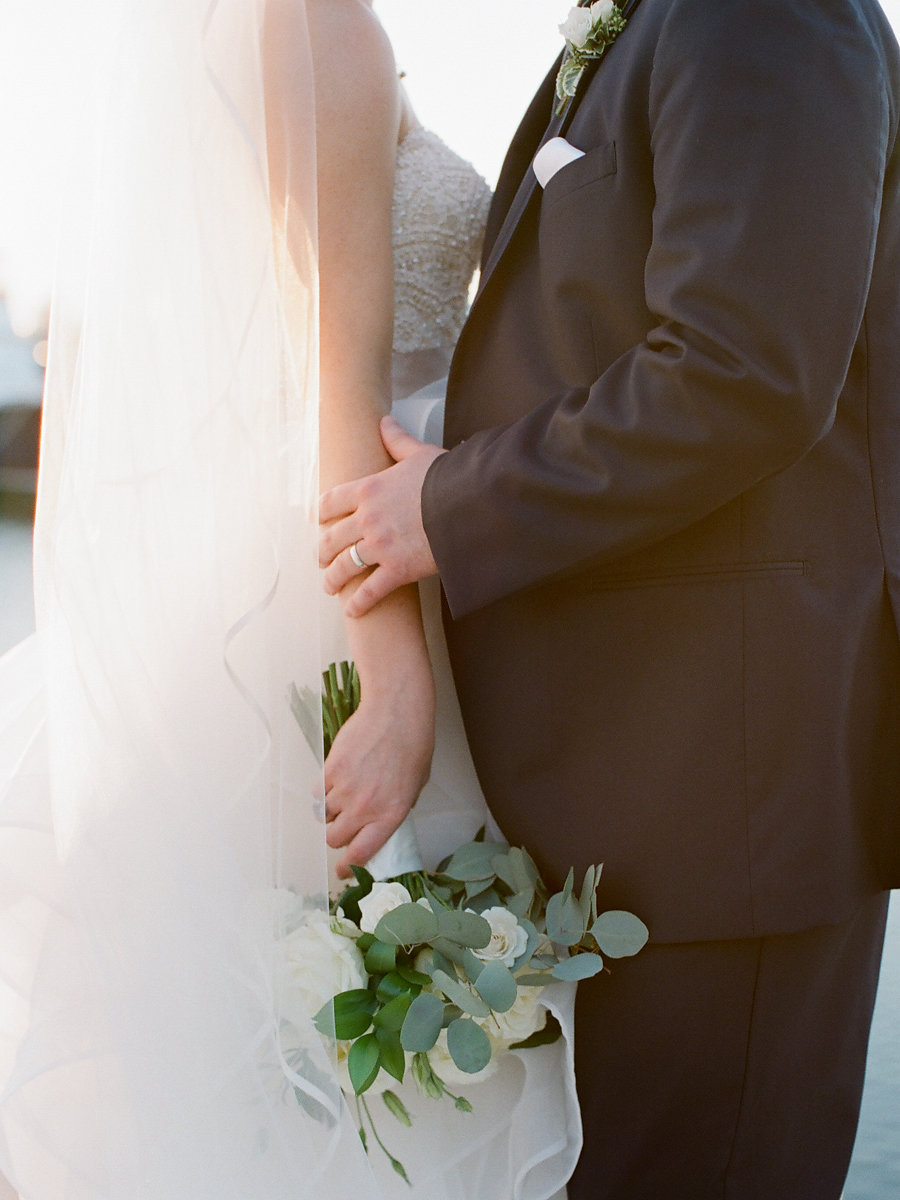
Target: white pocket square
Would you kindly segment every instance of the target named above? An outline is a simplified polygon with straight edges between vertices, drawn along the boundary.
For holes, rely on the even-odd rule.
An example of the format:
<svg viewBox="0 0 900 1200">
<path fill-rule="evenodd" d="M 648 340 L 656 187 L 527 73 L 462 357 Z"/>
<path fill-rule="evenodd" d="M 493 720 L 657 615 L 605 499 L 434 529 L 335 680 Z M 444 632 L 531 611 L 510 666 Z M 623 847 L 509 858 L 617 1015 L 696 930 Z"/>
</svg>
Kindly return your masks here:
<svg viewBox="0 0 900 1200">
<path fill-rule="evenodd" d="M 546 142 L 538 151 L 533 160 L 532 167 L 541 187 L 545 188 L 554 175 L 565 166 L 583 156 L 585 152 L 571 145 L 564 137 L 554 137 Z"/>
</svg>

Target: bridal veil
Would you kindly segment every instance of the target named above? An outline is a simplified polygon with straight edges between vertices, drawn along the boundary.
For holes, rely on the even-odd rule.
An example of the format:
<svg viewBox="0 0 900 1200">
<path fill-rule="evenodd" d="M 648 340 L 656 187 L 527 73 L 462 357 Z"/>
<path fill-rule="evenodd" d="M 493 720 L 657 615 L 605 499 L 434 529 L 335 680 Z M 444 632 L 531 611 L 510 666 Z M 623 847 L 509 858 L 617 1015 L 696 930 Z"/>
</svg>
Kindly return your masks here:
<svg viewBox="0 0 900 1200">
<path fill-rule="evenodd" d="M 281 1035 L 278 946 L 283 890 L 293 886 L 308 907 L 327 905 L 325 846 L 314 803 L 319 767 L 289 712 L 290 685 L 319 687 L 318 596 L 313 513 L 317 490 L 315 141 L 311 70 L 303 0 L 89 0 L 93 61 L 84 79 L 96 92 L 94 135 L 70 198 L 52 320 L 36 533 L 37 636 L 0 663 L 0 1166 L 25 1200 L 310 1200 L 374 1189 L 366 1160 L 318 1039 L 294 1036 L 289 1053 Z"/>
</svg>

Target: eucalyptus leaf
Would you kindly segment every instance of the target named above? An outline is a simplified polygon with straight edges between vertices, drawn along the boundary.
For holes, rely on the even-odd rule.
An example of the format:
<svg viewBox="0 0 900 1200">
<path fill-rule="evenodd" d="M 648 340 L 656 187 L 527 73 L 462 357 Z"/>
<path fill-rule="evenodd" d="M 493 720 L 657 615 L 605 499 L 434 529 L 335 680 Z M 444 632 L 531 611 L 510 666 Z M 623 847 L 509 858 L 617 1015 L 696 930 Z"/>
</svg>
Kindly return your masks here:
<svg viewBox="0 0 900 1200">
<path fill-rule="evenodd" d="M 600 955 L 589 952 L 585 952 L 561 961 L 552 970 L 553 977 L 564 981 L 578 981 L 595 976 L 603 970 L 603 960 Z"/>
<path fill-rule="evenodd" d="M 639 952 L 649 939 L 649 931 L 643 921 L 632 913 L 620 910 L 610 910 L 601 914 L 589 930 L 603 953 L 610 958 L 619 958 L 631 956 Z"/>
<path fill-rule="evenodd" d="M 459 981 L 440 971 L 436 971 L 433 976 L 434 985 L 447 996 L 449 1000 L 471 1016 L 480 1017 L 487 1017 L 490 1013 L 490 1008 L 466 986 Z"/>
<path fill-rule="evenodd" d="M 541 939 L 541 936 L 533 923 L 526 918 L 518 918 L 520 926 L 524 929 L 527 935 L 527 940 L 525 948 L 513 965 L 514 970 L 528 963 L 531 958 Z"/>
<path fill-rule="evenodd" d="M 443 873 L 452 879 L 463 882 L 474 880 L 488 880 L 493 878 L 495 873 L 492 864 L 492 859 L 502 848 L 495 843 L 473 842 L 458 848 L 443 868 Z"/>
<path fill-rule="evenodd" d="M 501 880 L 514 892 L 519 889 L 518 877 L 511 860 L 511 852 L 496 855 L 492 860 L 492 865 L 495 875 Z"/>
<path fill-rule="evenodd" d="M 545 987 L 551 980 L 550 970 L 545 973 L 527 973 L 516 976 L 518 986 L 539 987 Z"/>
<path fill-rule="evenodd" d="M 433 1047 L 443 1026 L 444 1004 L 435 994 L 424 992 L 414 999 L 407 1012 L 400 1033 L 400 1038 L 403 1049 L 412 1052 L 426 1052 Z"/>
<path fill-rule="evenodd" d="M 540 878 L 538 870 L 530 856 L 522 847 L 512 847 L 508 856 L 512 871 L 514 881 L 512 885 L 514 891 L 534 890 Z"/>
<path fill-rule="evenodd" d="M 473 1021 L 461 1017 L 449 1026 L 447 1033 L 448 1050 L 456 1066 L 465 1073 L 474 1074 L 484 1069 L 490 1061 L 492 1053 L 491 1043 L 485 1031 Z"/>
<path fill-rule="evenodd" d="M 375 932 L 377 939 L 389 945 L 402 945 L 406 946 L 424 943 L 436 936 L 438 931 L 438 918 L 436 914 L 422 905 L 410 902 L 402 904 L 384 915 L 376 925 Z"/>
<path fill-rule="evenodd" d="M 438 935 L 442 938 L 464 947 L 480 949 L 488 945 L 492 937 L 490 925 L 483 916 L 461 910 L 443 910 L 437 915 Z"/>
<path fill-rule="evenodd" d="M 581 911 L 583 925 L 586 930 L 590 926 L 592 918 L 591 906 L 596 887 L 596 870 L 594 866 L 589 866 L 586 871 L 579 902 Z"/>
<path fill-rule="evenodd" d="M 485 965 L 475 981 L 474 986 L 481 997 L 494 1012 L 506 1012 L 514 1006 L 518 992 L 516 980 L 510 971 L 500 962 L 490 962 Z"/>
<path fill-rule="evenodd" d="M 567 898 L 564 891 L 553 896 L 548 900 L 545 916 L 548 935 L 553 942 L 565 946 L 573 946 L 582 939 L 586 931 L 581 916 L 580 907 L 570 894 Z"/>
<path fill-rule="evenodd" d="M 508 898 L 505 903 L 505 907 L 521 922 L 528 916 L 534 903 L 535 893 L 533 888 L 517 892 Z"/>
<path fill-rule="evenodd" d="M 572 897 L 574 889 L 574 868 L 570 868 L 562 892 L 563 900 L 564 902 L 568 900 Z"/>
<path fill-rule="evenodd" d="M 500 906 L 504 903 L 493 885 L 472 894 L 469 893 L 469 888 L 479 886 L 476 884 L 466 884 L 467 894 L 466 905 L 472 911 L 480 915 L 488 908 Z"/>
<path fill-rule="evenodd" d="M 366 1091 L 372 1084 L 377 1076 L 380 1066 L 380 1050 L 375 1033 L 369 1033 L 353 1042 L 347 1060 L 348 1070 L 355 1093 L 359 1095 Z"/>
</svg>

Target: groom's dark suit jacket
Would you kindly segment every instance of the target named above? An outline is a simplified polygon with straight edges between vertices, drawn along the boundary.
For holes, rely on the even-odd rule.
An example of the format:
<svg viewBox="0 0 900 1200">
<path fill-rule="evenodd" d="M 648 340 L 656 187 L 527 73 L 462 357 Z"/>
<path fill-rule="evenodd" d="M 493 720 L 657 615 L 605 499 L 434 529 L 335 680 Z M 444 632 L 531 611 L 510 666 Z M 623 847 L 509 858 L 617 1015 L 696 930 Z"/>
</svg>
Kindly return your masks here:
<svg viewBox="0 0 900 1200">
<path fill-rule="evenodd" d="M 571 866 L 604 861 L 605 902 L 641 913 L 658 940 L 710 939 L 784 932 L 844 918 L 861 897 L 900 880 L 900 179 L 897 133 L 900 78 L 896 44 L 874 0 L 643 0 L 601 63 L 589 73 L 561 129 L 586 154 L 539 188 L 529 165 L 541 141 L 554 132 L 551 72 L 512 144 L 495 199 L 480 289 L 453 363 L 447 405 L 447 447 L 426 476 L 422 510 L 449 606 L 448 640 L 471 746 L 487 798 L 510 839 L 526 844 L 556 884 Z"/>
</svg>

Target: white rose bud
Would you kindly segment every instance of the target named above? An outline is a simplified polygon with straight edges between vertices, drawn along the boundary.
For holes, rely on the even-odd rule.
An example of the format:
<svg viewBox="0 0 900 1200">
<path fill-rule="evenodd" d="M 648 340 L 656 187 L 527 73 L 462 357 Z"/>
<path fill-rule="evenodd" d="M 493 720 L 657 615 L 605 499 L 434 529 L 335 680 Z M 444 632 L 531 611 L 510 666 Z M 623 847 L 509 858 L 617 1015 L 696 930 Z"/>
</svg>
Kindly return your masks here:
<svg viewBox="0 0 900 1200">
<path fill-rule="evenodd" d="M 603 24 L 607 24 L 610 18 L 616 11 L 616 6 L 612 0 L 598 0 L 591 5 L 589 10 L 592 24 L 594 26 L 600 20 Z"/>
<path fill-rule="evenodd" d="M 559 31 L 570 45 L 576 49 L 583 46 L 591 30 L 593 20 L 590 9 L 576 7 L 571 9 L 567 18 L 559 27 Z"/>
<path fill-rule="evenodd" d="M 367 896 L 359 902 L 361 918 L 360 927 L 365 932 L 374 933 L 378 923 L 383 916 L 403 904 L 412 902 L 410 894 L 402 884 L 394 883 L 376 882 Z"/>
<path fill-rule="evenodd" d="M 479 914 L 489 923 L 491 930 L 491 939 L 487 946 L 472 952 L 484 962 L 498 961 L 507 967 L 512 967 L 516 959 L 525 951 L 529 936 L 512 913 L 501 907 L 493 907 Z"/>
</svg>

